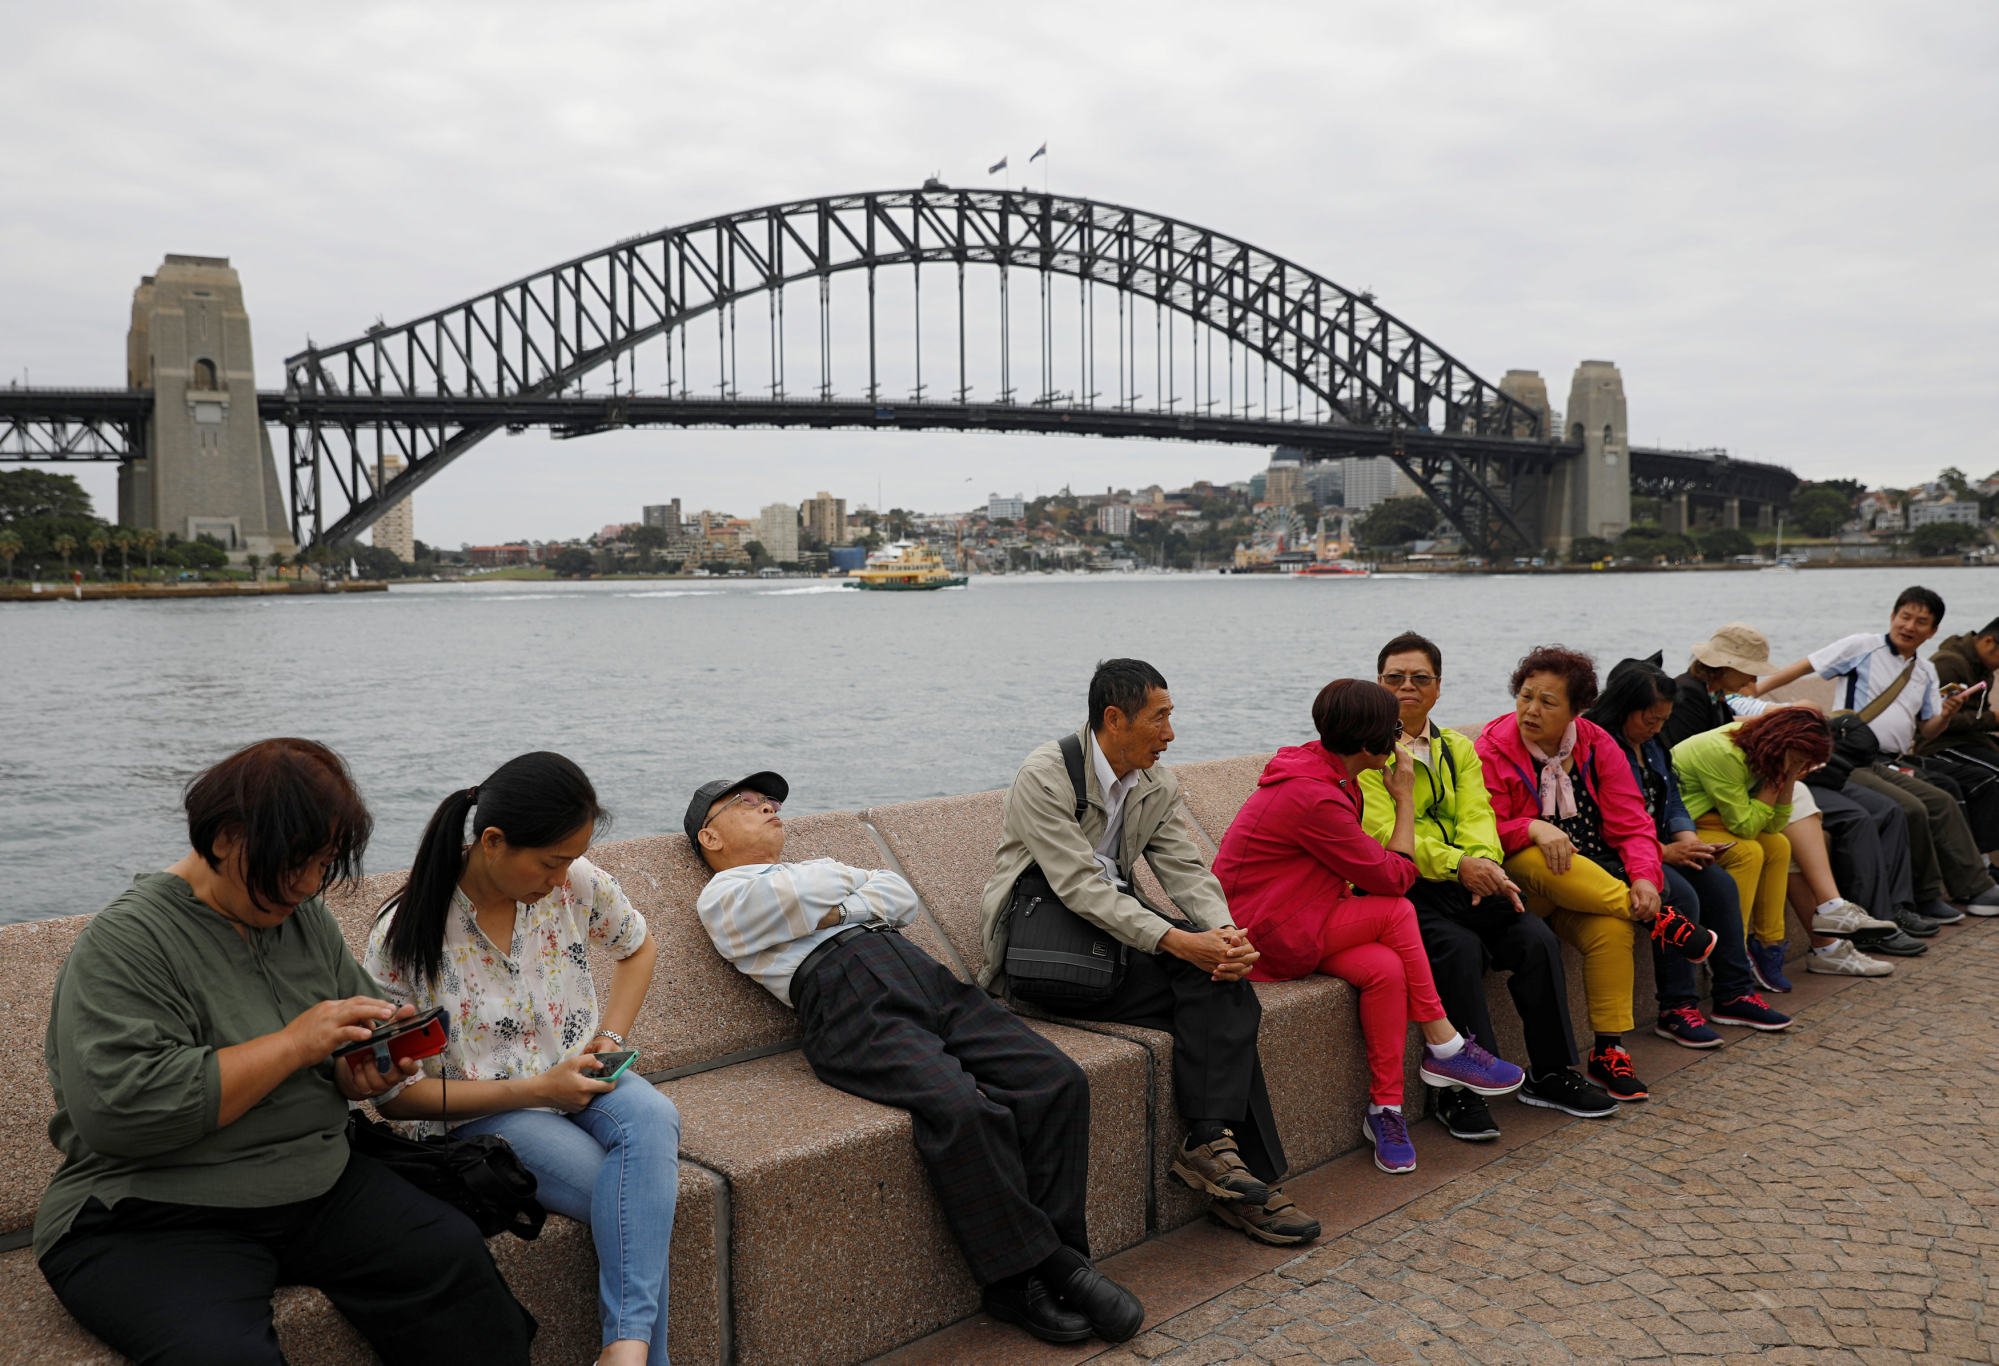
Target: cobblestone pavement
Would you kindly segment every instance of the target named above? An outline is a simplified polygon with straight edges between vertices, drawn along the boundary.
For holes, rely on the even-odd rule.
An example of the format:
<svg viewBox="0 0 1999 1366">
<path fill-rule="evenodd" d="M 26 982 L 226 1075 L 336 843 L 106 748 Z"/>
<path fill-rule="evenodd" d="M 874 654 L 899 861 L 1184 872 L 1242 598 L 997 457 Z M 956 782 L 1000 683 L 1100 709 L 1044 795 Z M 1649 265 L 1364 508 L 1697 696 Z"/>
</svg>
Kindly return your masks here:
<svg viewBox="0 0 1999 1366">
<path fill-rule="evenodd" d="M 1988 1116 L 1999 1075 L 1988 1001 L 1999 986 L 1999 931 L 1970 921 L 1884 982 L 1858 982 L 1809 1008 L 1789 1035 L 1750 1037 L 1652 1085 L 1652 1099 L 1607 1123 L 1573 1123 L 1153 1330 L 1093 1362 L 1203 1363 L 1232 1360 L 1487 1363 L 1581 1360 L 1774 1362 L 1999 1361 L 1999 1305 L 1990 1300 L 1999 1262 L 1999 1121 Z"/>
</svg>

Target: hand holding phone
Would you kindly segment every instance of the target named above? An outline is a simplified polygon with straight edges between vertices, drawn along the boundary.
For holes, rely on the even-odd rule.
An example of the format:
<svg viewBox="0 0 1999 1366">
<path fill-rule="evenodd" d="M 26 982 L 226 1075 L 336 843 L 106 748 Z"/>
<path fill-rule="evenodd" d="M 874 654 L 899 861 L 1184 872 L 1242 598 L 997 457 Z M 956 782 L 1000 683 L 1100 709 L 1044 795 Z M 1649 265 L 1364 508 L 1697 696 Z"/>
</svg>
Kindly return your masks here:
<svg viewBox="0 0 1999 1366">
<path fill-rule="evenodd" d="M 448 1015 L 443 1007 L 434 1008 L 405 1018 L 392 1020 L 378 1026 L 367 1039 L 356 1041 L 335 1049 L 332 1056 L 345 1059 L 349 1067 L 357 1071 L 371 1058 L 383 1076 L 393 1075 L 399 1063 L 430 1057 L 443 1052 L 448 1040 Z"/>
<path fill-rule="evenodd" d="M 595 1078 L 605 1081 L 615 1081 L 627 1071 L 638 1056 L 638 1049 L 626 1049 L 617 1051 L 602 1052 L 590 1055 L 598 1062 L 599 1068 Z"/>
</svg>

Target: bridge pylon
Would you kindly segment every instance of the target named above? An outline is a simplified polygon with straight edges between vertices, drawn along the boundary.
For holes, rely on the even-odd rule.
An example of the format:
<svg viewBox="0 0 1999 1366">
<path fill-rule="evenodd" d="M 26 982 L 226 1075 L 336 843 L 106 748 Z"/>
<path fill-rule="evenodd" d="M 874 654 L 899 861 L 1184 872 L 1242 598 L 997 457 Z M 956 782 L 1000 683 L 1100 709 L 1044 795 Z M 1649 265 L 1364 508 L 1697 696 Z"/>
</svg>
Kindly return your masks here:
<svg viewBox="0 0 1999 1366">
<path fill-rule="evenodd" d="M 157 273 L 143 277 L 134 292 L 127 358 L 129 387 L 152 391 L 151 419 L 144 424 L 144 448 L 119 466 L 119 523 L 192 540 L 210 534 L 235 558 L 251 553 L 294 552 L 283 495 L 256 390 L 249 324 L 239 277 L 226 258 L 168 253 Z"/>
<path fill-rule="evenodd" d="M 1621 374 L 1614 362 L 1585 359 L 1574 373 L 1565 420 L 1569 442 L 1582 444 L 1582 453 L 1572 461 L 1565 536 L 1556 545 L 1565 552 L 1571 539 L 1588 535 L 1611 540 L 1631 526 L 1631 458 L 1625 393 Z"/>
</svg>

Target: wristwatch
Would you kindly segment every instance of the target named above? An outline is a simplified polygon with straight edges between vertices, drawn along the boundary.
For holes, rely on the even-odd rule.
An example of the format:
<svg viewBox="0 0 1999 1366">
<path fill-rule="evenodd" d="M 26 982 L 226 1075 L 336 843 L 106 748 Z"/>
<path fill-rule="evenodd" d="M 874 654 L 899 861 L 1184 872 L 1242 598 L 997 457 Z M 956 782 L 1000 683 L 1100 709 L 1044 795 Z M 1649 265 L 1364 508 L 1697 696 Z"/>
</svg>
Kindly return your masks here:
<svg viewBox="0 0 1999 1366">
<path fill-rule="evenodd" d="M 621 1034 L 606 1028 L 599 1028 L 593 1037 L 609 1038 L 621 1049 L 625 1047 L 626 1042 Z"/>
</svg>

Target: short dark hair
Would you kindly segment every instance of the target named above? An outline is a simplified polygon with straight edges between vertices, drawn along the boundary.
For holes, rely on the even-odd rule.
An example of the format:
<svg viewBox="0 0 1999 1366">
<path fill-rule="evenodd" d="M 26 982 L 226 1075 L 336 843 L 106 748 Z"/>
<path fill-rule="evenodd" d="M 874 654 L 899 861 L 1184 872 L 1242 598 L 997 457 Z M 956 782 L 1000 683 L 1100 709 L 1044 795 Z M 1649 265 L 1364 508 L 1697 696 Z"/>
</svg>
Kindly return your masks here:
<svg viewBox="0 0 1999 1366">
<path fill-rule="evenodd" d="M 1385 644 L 1377 654 L 1377 675 L 1384 669 L 1386 659 L 1394 654 L 1421 651 L 1429 659 L 1432 669 L 1441 676 L 1441 653 L 1438 647 L 1427 638 L 1413 631 L 1405 631 Z"/>
<path fill-rule="evenodd" d="M 1895 601 L 1891 614 L 1911 604 L 1923 607 L 1932 615 L 1933 625 L 1940 625 L 1945 615 L 1945 604 L 1943 598 L 1933 590 L 1919 585 L 1904 589 Z"/>
<path fill-rule="evenodd" d="M 1364 751 L 1376 754 L 1391 754 L 1399 718 L 1399 705 L 1394 694 L 1374 681 L 1346 678 L 1332 680 L 1319 691 L 1312 706 L 1312 718 L 1323 746 L 1335 754 L 1349 754 Z"/>
<path fill-rule="evenodd" d="M 1623 725 L 1631 715 L 1645 711 L 1661 702 L 1677 701 L 1677 684 L 1664 670 L 1647 660 L 1625 659 L 1610 671 L 1601 694 L 1587 712 L 1588 718 L 1621 740 Z"/>
<path fill-rule="evenodd" d="M 1585 711 L 1597 698 L 1598 682 L 1593 661 L 1588 655 L 1557 644 L 1536 646 L 1521 658 L 1512 675 L 1509 686 L 1512 693 L 1517 696 L 1526 679 L 1536 673 L 1554 673 L 1563 679 L 1570 708 L 1578 713 Z"/>
<path fill-rule="evenodd" d="M 1995 619 L 1979 630 L 1975 635 L 1999 638 L 1999 617 Z"/>
<path fill-rule="evenodd" d="M 1158 670 L 1144 661 L 1126 658 L 1102 660 L 1097 664 L 1089 686 L 1088 699 L 1088 725 L 1093 732 L 1103 729 L 1106 709 L 1116 706 L 1129 720 L 1143 710 L 1152 689 L 1167 690 L 1169 685 Z"/>
<path fill-rule="evenodd" d="M 342 758 L 327 746 L 306 739 L 283 737 L 253 743 L 191 779 L 183 794 L 191 847 L 213 871 L 222 871 L 214 845 L 225 834 L 241 841 L 243 882 L 260 910 L 283 906 L 292 876 L 329 850 L 328 887 L 355 879 L 374 824 Z"/>
</svg>

